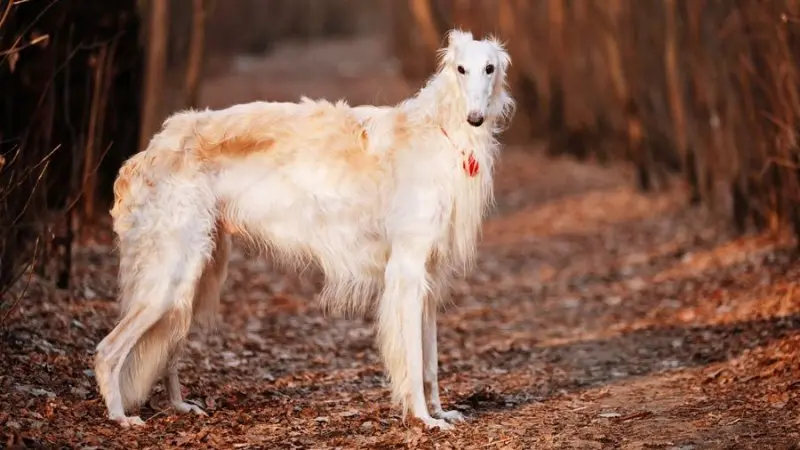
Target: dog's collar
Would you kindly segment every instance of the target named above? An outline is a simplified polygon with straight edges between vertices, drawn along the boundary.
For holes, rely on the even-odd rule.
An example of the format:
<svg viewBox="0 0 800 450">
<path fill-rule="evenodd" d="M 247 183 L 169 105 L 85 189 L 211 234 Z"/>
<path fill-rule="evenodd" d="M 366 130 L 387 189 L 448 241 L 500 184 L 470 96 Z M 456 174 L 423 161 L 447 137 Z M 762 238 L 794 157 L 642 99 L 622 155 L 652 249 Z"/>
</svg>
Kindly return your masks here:
<svg viewBox="0 0 800 450">
<path fill-rule="evenodd" d="M 460 150 L 462 157 L 462 168 L 466 174 L 472 177 L 476 176 L 479 172 L 480 167 L 478 162 L 474 155 L 474 151 L 469 151 L 469 154 L 464 150 L 454 143 L 445 129 L 441 124 L 439 127 L 441 132 L 447 139 L 455 148 Z"/>
</svg>

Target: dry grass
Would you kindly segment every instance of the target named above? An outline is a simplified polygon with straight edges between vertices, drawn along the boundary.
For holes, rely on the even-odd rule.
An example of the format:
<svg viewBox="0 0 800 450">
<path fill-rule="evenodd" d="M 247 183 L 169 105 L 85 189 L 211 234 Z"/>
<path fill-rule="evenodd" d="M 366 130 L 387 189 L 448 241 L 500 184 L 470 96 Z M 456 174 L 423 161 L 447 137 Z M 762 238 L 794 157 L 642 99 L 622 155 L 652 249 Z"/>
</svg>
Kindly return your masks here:
<svg viewBox="0 0 800 450">
<path fill-rule="evenodd" d="M 441 36 L 448 26 L 460 26 L 480 34 L 492 32 L 507 41 L 514 63 L 512 82 L 520 107 L 515 132 L 525 139 L 534 134 L 548 138 L 551 153 L 632 161 L 637 169 L 637 183 L 645 191 L 664 187 L 666 171 L 681 170 L 691 203 L 704 203 L 728 211 L 739 230 L 792 228 L 800 230 L 797 129 L 800 122 L 797 61 L 800 54 L 800 2 L 794 0 L 763 2 L 593 0 L 570 2 L 563 0 L 539 0 L 523 2 L 508 0 L 418 0 L 394 3 L 394 48 L 404 65 L 404 73 L 411 77 L 430 72 L 432 61 L 417 56 L 429 53 L 437 39 L 418 36 Z"/>
</svg>

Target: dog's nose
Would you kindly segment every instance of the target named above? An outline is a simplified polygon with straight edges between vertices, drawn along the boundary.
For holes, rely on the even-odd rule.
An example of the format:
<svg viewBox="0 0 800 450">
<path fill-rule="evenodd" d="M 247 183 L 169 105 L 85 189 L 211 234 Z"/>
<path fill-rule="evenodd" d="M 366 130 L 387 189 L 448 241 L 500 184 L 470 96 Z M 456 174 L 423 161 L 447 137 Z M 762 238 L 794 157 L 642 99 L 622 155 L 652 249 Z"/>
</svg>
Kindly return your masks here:
<svg viewBox="0 0 800 450">
<path fill-rule="evenodd" d="M 477 127 L 481 125 L 484 121 L 484 116 L 481 114 L 476 112 L 472 112 L 468 114 L 467 120 L 470 125 Z"/>
</svg>

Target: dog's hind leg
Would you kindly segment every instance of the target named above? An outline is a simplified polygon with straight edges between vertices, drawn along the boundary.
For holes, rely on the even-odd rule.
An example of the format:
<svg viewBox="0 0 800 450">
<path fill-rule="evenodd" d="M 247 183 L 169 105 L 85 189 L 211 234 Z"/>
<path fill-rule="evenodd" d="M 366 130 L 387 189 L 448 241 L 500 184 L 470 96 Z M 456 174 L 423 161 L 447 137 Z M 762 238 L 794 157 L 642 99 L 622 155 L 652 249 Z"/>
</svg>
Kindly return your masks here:
<svg viewBox="0 0 800 450">
<path fill-rule="evenodd" d="M 422 333 L 424 301 L 428 288 L 426 262 L 430 247 L 426 245 L 421 245 L 420 240 L 410 237 L 395 243 L 392 247 L 392 252 L 386 268 L 384 292 L 380 300 L 378 323 L 378 336 L 382 355 L 388 371 L 392 387 L 393 400 L 401 405 L 405 416 L 407 410 L 411 410 L 412 415 L 421 421 L 428 427 L 438 427 L 443 430 L 453 428 L 447 421 L 432 417 L 428 411 L 425 398 L 423 379 L 423 360 Z"/>
<path fill-rule="evenodd" d="M 222 228 L 218 223 L 214 241 L 214 250 L 210 259 L 207 263 L 199 282 L 195 295 L 193 311 L 195 323 L 207 328 L 211 326 L 216 318 L 220 297 L 221 288 L 227 276 L 227 269 L 231 246 L 230 237 L 225 234 Z M 192 413 L 200 415 L 207 415 L 200 407 L 184 401 L 182 395 L 178 372 L 178 361 L 185 343 L 178 343 L 178 349 L 172 354 L 167 375 L 163 378 L 171 405 L 180 413 Z"/>
<path fill-rule="evenodd" d="M 95 371 L 100 391 L 105 400 L 110 418 L 125 426 L 142 424 L 141 418 L 125 416 L 125 410 L 145 400 L 156 380 L 163 375 L 177 346 L 188 334 L 192 319 L 192 304 L 198 283 L 212 249 L 213 213 L 210 208 L 204 208 L 204 203 L 213 203 L 213 198 L 196 197 L 198 189 L 190 188 L 187 192 L 171 192 L 184 203 L 172 209 L 169 222 L 156 222 L 150 227 L 141 226 L 122 236 L 120 242 L 121 255 L 120 274 L 124 313 L 122 320 L 98 346 L 95 358 Z M 163 214 L 164 207 L 157 204 L 146 215 Z"/>
<path fill-rule="evenodd" d="M 222 287 L 227 277 L 227 271 L 231 250 L 231 239 L 225 232 L 222 225 L 218 223 L 214 235 L 214 248 L 210 258 L 205 267 L 197 288 L 194 300 L 193 310 L 194 322 L 205 329 L 211 328 L 216 322 Z"/>
<path fill-rule="evenodd" d="M 178 372 L 176 365 L 178 358 L 176 354 L 170 364 L 167 375 L 164 379 L 164 383 L 168 394 L 170 403 L 175 410 L 181 413 L 192 413 L 203 416 L 208 416 L 199 406 L 184 401 L 182 395 Z"/>
<path fill-rule="evenodd" d="M 141 424 L 139 417 L 127 417 L 124 413 L 124 408 L 141 401 L 148 395 L 157 374 L 165 369 L 170 354 L 175 351 L 175 344 L 188 333 L 190 318 L 186 312 L 190 312 L 189 301 L 192 297 L 205 260 L 202 247 L 193 249 L 186 245 L 182 258 L 176 258 L 165 273 L 164 261 L 150 261 L 152 267 L 147 270 L 161 272 L 159 278 L 149 277 L 148 281 L 155 281 L 155 286 L 144 293 L 140 292 L 134 294 L 138 297 L 126 315 L 109 336 L 100 343 L 96 357 L 96 373 L 101 392 L 105 398 L 110 418 L 124 426 Z"/>
<path fill-rule="evenodd" d="M 439 396 L 438 377 L 437 318 L 437 306 L 434 300 L 428 300 L 426 303 L 426 308 L 423 320 L 423 379 L 427 396 L 429 402 L 431 415 L 436 418 L 444 419 L 450 422 L 461 421 L 465 419 L 460 412 L 455 410 L 447 411 L 443 410 Z"/>
</svg>

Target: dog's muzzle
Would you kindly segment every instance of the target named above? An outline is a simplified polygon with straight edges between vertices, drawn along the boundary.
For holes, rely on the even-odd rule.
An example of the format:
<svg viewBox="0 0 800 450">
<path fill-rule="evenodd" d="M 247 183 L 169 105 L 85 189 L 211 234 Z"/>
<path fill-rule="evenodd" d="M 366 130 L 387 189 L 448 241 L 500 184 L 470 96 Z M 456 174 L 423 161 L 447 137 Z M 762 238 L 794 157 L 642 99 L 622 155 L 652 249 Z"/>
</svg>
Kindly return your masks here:
<svg viewBox="0 0 800 450">
<path fill-rule="evenodd" d="M 473 112 L 468 114 L 467 121 L 470 125 L 477 127 L 481 125 L 484 121 L 484 117 L 482 114 Z"/>
</svg>

